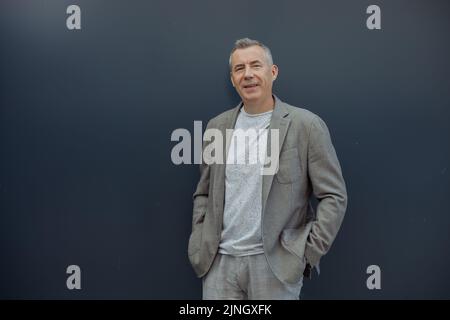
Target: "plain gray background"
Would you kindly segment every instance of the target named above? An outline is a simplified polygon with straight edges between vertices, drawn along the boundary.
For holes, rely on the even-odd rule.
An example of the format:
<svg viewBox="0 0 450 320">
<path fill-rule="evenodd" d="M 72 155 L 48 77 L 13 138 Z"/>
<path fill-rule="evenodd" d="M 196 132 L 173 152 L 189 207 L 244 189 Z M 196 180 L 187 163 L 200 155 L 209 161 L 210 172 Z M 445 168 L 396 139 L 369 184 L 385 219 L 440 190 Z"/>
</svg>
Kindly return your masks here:
<svg viewBox="0 0 450 320">
<path fill-rule="evenodd" d="M 322 275 L 304 283 L 302 299 L 382 299 L 450 298 L 449 216 L 450 50 L 448 38 L 450 5 L 447 1 L 207 1 L 44 0 L 25 1 L 1 0 L 0 11 L 0 298 L 123 299 L 200 299 L 201 284 L 192 271 L 187 258 L 187 243 L 191 226 L 192 195 L 199 175 L 197 165 L 174 165 L 171 161 L 171 132 L 179 127 L 193 132 L 193 120 L 205 121 L 238 103 L 239 99 L 228 81 L 228 56 L 235 39 L 248 36 L 268 44 L 281 71 L 273 91 L 288 103 L 309 109 L 323 118 L 330 129 L 348 187 L 349 203 L 343 226 L 329 254 L 322 259 Z M 66 28 L 66 7 L 71 4 L 80 5 L 82 30 L 70 31 Z M 81 291 L 66 289 L 66 268 L 73 263 L 82 269 Z M 366 8 L 372 4 L 380 5 L 382 30 L 366 29 Z M 373 263 L 381 267 L 381 290 L 366 289 L 366 268 Z"/>
</svg>

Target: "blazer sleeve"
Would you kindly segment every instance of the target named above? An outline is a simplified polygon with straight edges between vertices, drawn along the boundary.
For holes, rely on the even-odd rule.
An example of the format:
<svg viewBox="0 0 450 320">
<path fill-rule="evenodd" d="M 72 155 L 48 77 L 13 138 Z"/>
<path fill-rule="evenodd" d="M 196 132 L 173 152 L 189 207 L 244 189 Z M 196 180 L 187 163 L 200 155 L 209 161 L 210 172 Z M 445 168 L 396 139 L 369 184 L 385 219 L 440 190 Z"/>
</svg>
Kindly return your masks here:
<svg viewBox="0 0 450 320">
<path fill-rule="evenodd" d="M 344 217 L 347 204 L 347 192 L 340 165 L 334 148 L 331 139 L 329 131 L 324 121 L 317 116 L 315 116 L 311 123 L 308 144 L 308 172 L 312 187 L 313 194 L 318 199 L 318 205 L 316 209 L 316 217 L 308 237 L 305 249 L 305 256 L 307 263 L 313 266 L 318 266 L 321 257 L 327 253 L 335 238 L 339 230 Z"/>
</svg>

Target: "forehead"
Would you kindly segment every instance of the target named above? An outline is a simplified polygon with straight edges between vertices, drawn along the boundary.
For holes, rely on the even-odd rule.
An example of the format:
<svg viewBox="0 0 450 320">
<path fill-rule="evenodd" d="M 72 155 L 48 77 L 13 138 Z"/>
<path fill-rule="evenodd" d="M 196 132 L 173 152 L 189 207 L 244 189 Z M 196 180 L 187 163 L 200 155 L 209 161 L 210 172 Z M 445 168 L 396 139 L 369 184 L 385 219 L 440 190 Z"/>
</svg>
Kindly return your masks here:
<svg viewBox="0 0 450 320">
<path fill-rule="evenodd" d="M 256 45 L 249 47 L 240 49 L 236 49 L 233 53 L 231 59 L 232 65 L 234 65 L 242 63 L 249 63 L 253 61 L 258 60 L 262 62 L 264 62 L 266 58 L 264 49 L 261 47 Z"/>
</svg>

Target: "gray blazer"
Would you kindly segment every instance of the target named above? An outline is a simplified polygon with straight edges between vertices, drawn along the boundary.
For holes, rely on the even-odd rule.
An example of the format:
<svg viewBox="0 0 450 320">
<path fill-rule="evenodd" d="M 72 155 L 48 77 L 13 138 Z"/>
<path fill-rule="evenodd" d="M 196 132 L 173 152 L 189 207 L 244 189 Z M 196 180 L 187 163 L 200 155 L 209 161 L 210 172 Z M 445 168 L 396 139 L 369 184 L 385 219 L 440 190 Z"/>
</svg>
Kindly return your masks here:
<svg viewBox="0 0 450 320">
<path fill-rule="evenodd" d="M 263 175 L 262 198 L 262 237 L 264 250 L 269 266 L 278 279 L 287 283 L 297 283 L 303 275 L 306 265 L 317 266 L 320 259 L 329 249 L 337 234 L 343 220 L 347 203 L 346 189 L 339 162 L 326 125 L 318 116 L 307 110 L 291 106 L 274 96 L 275 104 L 269 129 L 279 129 L 279 169 L 276 175 Z M 215 164 L 207 165 L 203 163 L 200 167 L 200 179 L 193 197 L 193 209 L 192 232 L 189 239 L 188 250 L 189 259 L 197 276 L 202 277 L 207 273 L 218 251 L 222 228 L 225 186 L 225 164 Z M 242 103 L 237 106 L 215 117 L 208 122 L 207 129 L 219 129 L 225 138 L 227 129 L 233 129 Z M 315 213 L 310 203 L 311 193 L 319 200 Z M 229 147 L 224 143 L 224 155 Z"/>
</svg>

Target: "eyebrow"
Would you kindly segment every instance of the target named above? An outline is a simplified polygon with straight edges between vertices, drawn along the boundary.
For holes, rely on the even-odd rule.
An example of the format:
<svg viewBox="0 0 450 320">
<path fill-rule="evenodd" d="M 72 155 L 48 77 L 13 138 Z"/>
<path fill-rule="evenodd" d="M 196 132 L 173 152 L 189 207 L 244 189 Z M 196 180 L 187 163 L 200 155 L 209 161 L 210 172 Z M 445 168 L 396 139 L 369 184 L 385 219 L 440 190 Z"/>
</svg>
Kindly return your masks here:
<svg viewBox="0 0 450 320">
<path fill-rule="evenodd" d="M 250 64 L 250 65 L 259 64 L 257 63 L 261 64 L 263 63 L 259 60 L 253 60 L 255 61 L 251 61 Z M 238 64 L 233 67 L 233 69 L 237 69 L 235 68 L 243 66 L 245 65 L 242 63 L 240 64 Z"/>
</svg>

